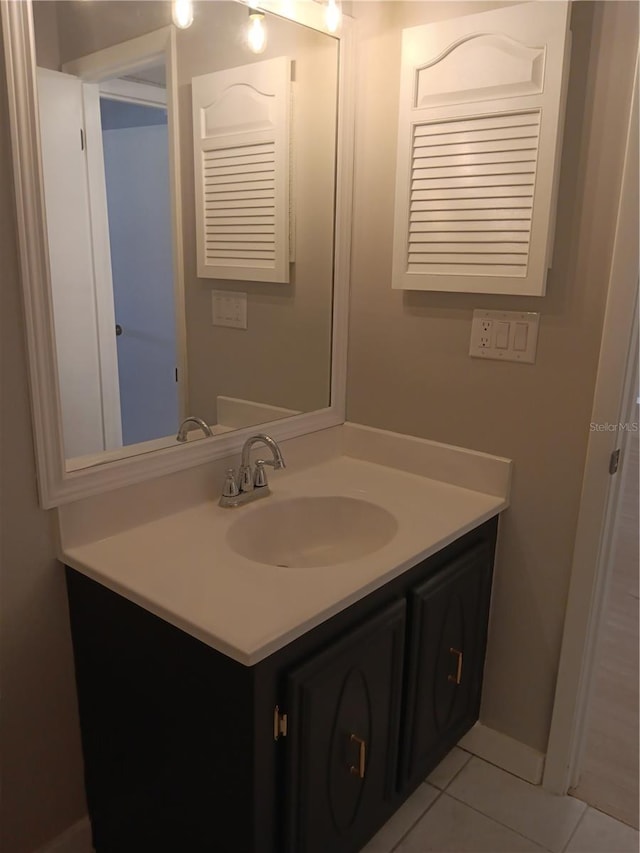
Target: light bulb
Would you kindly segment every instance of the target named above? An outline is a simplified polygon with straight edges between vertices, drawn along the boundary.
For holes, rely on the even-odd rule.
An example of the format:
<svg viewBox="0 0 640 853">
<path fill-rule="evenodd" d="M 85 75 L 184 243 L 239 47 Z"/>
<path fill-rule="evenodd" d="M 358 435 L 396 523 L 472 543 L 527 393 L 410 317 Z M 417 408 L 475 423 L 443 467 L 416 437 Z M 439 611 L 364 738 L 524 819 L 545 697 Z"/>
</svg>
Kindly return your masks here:
<svg viewBox="0 0 640 853">
<path fill-rule="evenodd" d="M 251 51 L 256 54 L 262 53 L 265 49 L 267 41 L 266 25 L 264 20 L 265 16 L 263 12 L 255 9 L 249 9 L 249 21 L 247 37 L 248 46 Z"/>
<path fill-rule="evenodd" d="M 185 29 L 191 26 L 193 22 L 194 13 L 192 0 L 173 0 L 172 17 L 175 26 L 181 29 Z"/>
<path fill-rule="evenodd" d="M 325 15 L 326 25 L 329 32 L 334 33 L 339 29 L 341 23 L 342 15 L 338 0 L 328 0 Z"/>
</svg>

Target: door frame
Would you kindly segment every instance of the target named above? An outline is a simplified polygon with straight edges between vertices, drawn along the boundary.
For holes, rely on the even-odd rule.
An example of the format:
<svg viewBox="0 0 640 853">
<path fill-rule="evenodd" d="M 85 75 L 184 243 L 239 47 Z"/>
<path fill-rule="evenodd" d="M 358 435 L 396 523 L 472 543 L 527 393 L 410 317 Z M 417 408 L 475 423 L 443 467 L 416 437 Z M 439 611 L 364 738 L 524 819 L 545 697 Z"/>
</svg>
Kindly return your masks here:
<svg viewBox="0 0 640 853">
<path fill-rule="evenodd" d="M 114 332 L 115 326 L 115 313 L 108 219 L 104 161 L 99 98 L 99 84 L 87 83 L 81 80 L 86 146 L 86 164 L 93 262 L 97 341 L 99 354 L 102 405 L 105 441 L 105 451 L 123 447 L 117 348 Z"/>
<path fill-rule="evenodd" d="M 174 296 L 176 335 L 176 356 L 179 421 L 187 416 L 188 402 L 187 346 L 181 187 L 177 63 L 175 32 L 174 27 L 166 27 L 63 64 L 62 70 L 79 78 L 84 83 L 85 107 L 91 114 L 95 113 L 99 99 L 100 86 L 107 81 L 142 69 L 159 60 L 164 61 L 166 70 L 166 103 L 168 128 Z M 88 146 L 88 165 L 93 236 L 100 248 L 96 262 L 96 293 L 98 316 L 98 331 L 101 360 L 104 354 L 103 390 L 108 394 L 105 409 L 113 418 L 116 406 L 119 420 L 120 406 L 116 346 L 113 331 L 115 321 L 113 307 L 111 266 L 108 243 L 108 222 L 105 192 L 93 194 L 96 170 L 104 170 L 101 138 L 93 140 L 94 144 Z M 121 90 L 119 95 L 106 94 L 121 100 L 136 101 L 134 87 L 139 96 L 143 86 L 133 84 L 129 91 Z"/>
<path fill-rule="evenodd" d="M 608 576 L 612 564 L 613 526 L 622 477 L 609 475 L 609 461 L 613 452 L 621 446 L 619 430 L 591 430 L 589 435 L 556 690 L 542 786 L 556 794 L 564 794 L 577 783 L 585 739 L 588 702 L 593 688 L 597 642 L 602 621 Z M 638 340 L 639 201 L 638 67 L 637 63 L 628 130 L 614 245 L 591 420 L 592 424 L 619 424 L 627 414 Z"/>
</svg>

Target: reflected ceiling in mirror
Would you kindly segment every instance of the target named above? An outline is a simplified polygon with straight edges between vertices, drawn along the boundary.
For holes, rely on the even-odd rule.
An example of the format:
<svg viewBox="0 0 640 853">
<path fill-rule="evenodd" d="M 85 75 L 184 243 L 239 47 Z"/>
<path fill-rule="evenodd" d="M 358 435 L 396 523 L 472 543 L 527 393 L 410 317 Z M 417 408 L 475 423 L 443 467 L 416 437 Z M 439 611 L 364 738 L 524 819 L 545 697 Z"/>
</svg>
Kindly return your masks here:
<svg viewBox="0 0 640 853">
<path fill-rule="evenodd" d="M 163 50 L 150 51 L 146 40 L 171 25 L 170 2 L 54 2 L 33 3 L 38 76 L 38 88 L 57 361 L 67 471 L 174 444 L 180 421 L 193 414 L 207 421 L 214 434 L 325 408 L 330 404 L 338 58 L 338 42 L 328 35 L 267 13 L 267 46 L 258 56 L 247 48 L 247 6 L 223 0 L 196 3 L 193 26 L 172 32 Z M 279 139 L 285 157 L 274 156 L 269 127 L 274 121 L 269 80 L 261 75 L 273 59 L 286 64 L 285 113 Z M 214 130 L 194 139 L 207 124 L 197 110 L 221 103 Z M 221 96 L 215 86 L 230 80 L 233 91 L 247 93 L 244 102 Z M 206 83 L 204 99 L 194 107 L 194 78 Z M 267 272 L 284 245 L 287 255 L 279 273 Z"/>
</svg>

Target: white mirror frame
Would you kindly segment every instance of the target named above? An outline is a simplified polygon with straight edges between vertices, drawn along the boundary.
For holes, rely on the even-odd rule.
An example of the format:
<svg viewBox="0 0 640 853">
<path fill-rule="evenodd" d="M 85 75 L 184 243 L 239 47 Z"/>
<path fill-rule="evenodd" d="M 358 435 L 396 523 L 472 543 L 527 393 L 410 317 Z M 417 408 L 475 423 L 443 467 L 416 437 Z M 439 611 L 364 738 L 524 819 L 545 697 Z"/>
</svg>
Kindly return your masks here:
<svg viewBox="0 0 640 853">
<path fill-rule="evenodd" d="M 108 461 L 89 467 L 68 472 L 65 464 L 57 370 L 42 175 L 35 70 L 35 49 L 31 3 L 0 0 L 4 41 L 16 201 L 17 225 L 29 368 L 33 426 L 41 507 L 50 508 L 89 496 L 198 465 L 238 452 L 247 436 L 257 431 L 254 426 L 210 438 Z M 279 441 L 344 423 L 345 414 L 346 370 L 353 158 L 354 98 L 351 21 L 344 17 L 340 33 L 333 36 L 340 40 L 336 179 L 331 406 L 259 426 Z M 289 18 L 326 32 L 318 4 L 302 2 Z M 277 13 L 281 4 L 268 0 L 260 5 Z"/>
</svg>

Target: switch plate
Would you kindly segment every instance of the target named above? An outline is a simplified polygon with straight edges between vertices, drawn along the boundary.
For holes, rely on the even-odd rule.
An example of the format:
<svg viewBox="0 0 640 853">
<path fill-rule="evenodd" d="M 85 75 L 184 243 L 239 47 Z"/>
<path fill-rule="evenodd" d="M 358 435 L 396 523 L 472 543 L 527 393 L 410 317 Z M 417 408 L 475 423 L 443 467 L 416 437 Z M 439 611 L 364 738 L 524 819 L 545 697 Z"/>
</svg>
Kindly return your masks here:
<svg viewBox="0 0 640 853">
<path fill-rule="evenodd" d="M 224 291 L 214 291 L 212 293 L 212 322 L 214 326 L 219 326 L 243 329 L 247 329 L 247 293 Z"/>
<path fill-rule="evenodd" d="M 507 361 L 518 361 L 524 363 L 535 363 L 539 321 L 540 315 L 536 312 L 489 311 L 475 309 L 473 315 L 469 355 L 474 357 Z"/>
<path fill-rule="evenodd" d="M 497 320 L 493 323 L 495 331 L 493 341 L 496 348 L 504 350 L 504 349 L 508 349 L 510 336 L 510 323 L 503 320 Z"/>
</svg>

